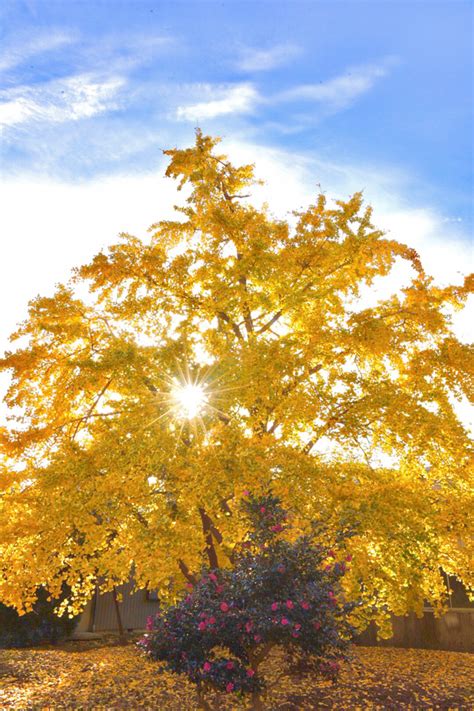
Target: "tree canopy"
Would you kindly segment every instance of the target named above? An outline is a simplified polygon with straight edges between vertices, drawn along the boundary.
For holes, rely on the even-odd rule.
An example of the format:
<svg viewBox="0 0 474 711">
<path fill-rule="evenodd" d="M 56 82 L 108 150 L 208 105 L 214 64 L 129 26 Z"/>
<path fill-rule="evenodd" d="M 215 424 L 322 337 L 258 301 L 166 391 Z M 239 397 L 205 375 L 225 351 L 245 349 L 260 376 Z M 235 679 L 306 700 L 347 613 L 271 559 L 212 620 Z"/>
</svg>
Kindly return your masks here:
<svg viewBox="0 0 474 711">
<path fill-rule="evenodd" d="M 210 543 L 223 566 L 246 525 L 234 504 L 246 487 L 257 493 L 270 487 L 292 513 L 294 530 L 304 533 L 310 520 L 322 514 L 336 530 L 342 521 L 357 523 L 358 533 L 350 541 L 353 564 L 344 581 L 347 596 L 363 597 L 366 618 L 387 619 L 389 611 L 421 610 L 425 599 L 438 607 L 446 596 L 441 569 L 469 583 L 469 561 L 473 551 L 467 523 L 473 503 L 469 437 L 453 406 L 454 398 L 472 397 L 473 371 L 472 348 L 456 339 L 451 325 L 452 309 L 461 308 L 472 284 L 439 288 L 425 273 L 417 253 L 376 228 L 360 193 L 333 203 L 320 193 L 309 207 L 284 220 L 252 205 L 253 166 L 235 167 L 215 150 L 217 140 L 197 132 L 194 147 L 164 151 L 170 159 L 166 174 L 188 193 L 175 218 L 152 225 L 147 241 L 128 234 L 77 271 L 68 285 L 58 285 L 55 295 L 32 300 L 27 318 L 13 337 L 14 348 L 0 363 L 12 376 L 6 399 L 12 417 L 1 433 L 0 524 L 0 600 L 28 610 L 40 585 L 57 594 L 63 582 L 71 587 L 71 609 L 79 609 L 99 578 L 105 590 L 134 574 L 138 586 L 159 587 L 162 598 L 174 600 L 186 577 L 199 568 Z M 381 277 L 387 277 L 400 259 L 410 265 L 412 277 L 408 285 L 368 307 L 360 297 Z"/>
</svg>

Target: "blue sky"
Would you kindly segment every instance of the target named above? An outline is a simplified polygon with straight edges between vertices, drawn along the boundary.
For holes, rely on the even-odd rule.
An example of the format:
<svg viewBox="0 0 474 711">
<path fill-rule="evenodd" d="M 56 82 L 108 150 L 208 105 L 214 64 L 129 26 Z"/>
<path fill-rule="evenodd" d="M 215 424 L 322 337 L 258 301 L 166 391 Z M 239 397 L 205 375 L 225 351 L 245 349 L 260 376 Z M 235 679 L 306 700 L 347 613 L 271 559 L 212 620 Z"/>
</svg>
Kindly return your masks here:
<svg viewBox="0 0 474 711">
<path fill-rule="evenodd" d="M 179 0 L 4 0 L 0 14 L 2 52 L 0 58 L 1 191 L 3 196 L 3 291 L 10 294 L 8 327 L 21 318 L 28 298 L 49 287 L 73 264 L 92 255 L 121 229 L 142 229 L 162 214 L 168 194 L 160 181 L 164 163 L 161 148 L 192 143 L 195 126 L 224 137 L 224 145 L 237 159 L 256 160 L 259 176 L 270 179 L 269 198 L 291 210 L 290 198 L 302 201 L 314 194 L 317 185 L 340 197 L 363 188 L 383 224 L 399 238 L 420 248 L 437 274 L 460 275 L 469 260 L 472 229 L 472 3 L 461 0 L 420 1 L 254 0 L 245 1 Z"/>
<path fill-rule="evenodd" d="M 2 171 L 7 172 L 32 171 L 77 180 L 115 172 L 150 170 L 158 164 L 160 147 L 190 142 L 195 124 L 207 131 L 324 158 L 400 169 L 413 179 L 409 188 L 418 200 L 435 200 L 448 216 L 461 218 L 469 228 L 472 160 L 470 129 L 472 118 L 471 3 L 459 0 L 392 2 L 283 1 L 253 0 L 249 2 L 105 0 L 7 0 L 2 11 L 2 85 L 0 119 L 5 125 L 2 141 Z"/>
</svg>

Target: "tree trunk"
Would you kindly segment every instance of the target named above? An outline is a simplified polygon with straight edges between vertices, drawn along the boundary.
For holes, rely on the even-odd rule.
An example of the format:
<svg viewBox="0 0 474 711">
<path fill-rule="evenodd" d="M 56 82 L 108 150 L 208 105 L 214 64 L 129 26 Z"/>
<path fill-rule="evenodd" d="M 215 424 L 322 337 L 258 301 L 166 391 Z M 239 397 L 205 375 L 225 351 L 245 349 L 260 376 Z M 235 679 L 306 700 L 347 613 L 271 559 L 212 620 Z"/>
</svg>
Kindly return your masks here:
<svg viewBox="0 0 474 711">
<path fill-rule="evenodd" d="M 264 705 L 261 696 L 260 692 L 256 690 L 252 694 L 252 711 L 263 711 L 264 709 Z"/>
<path fill-rule="evenodd" d="M 117 624 L 119 632 L 119 640 L 121 644 L 126 644 L 126 639 L 121 617 L 118 599 L 117 598 L 117 593 L 115 585 L 112 590 L 112 593 L 114 604 L 116 614 Z"/>
<path fill-rule="evenodd" d="M 199 707 L 205 711 L 212 711 L 212 708 L 206 700 L 203 694 L 203 693 L 202 689 L 198 687 L 197 692 L 198 699 L 198 703 Z"/>
</svg>

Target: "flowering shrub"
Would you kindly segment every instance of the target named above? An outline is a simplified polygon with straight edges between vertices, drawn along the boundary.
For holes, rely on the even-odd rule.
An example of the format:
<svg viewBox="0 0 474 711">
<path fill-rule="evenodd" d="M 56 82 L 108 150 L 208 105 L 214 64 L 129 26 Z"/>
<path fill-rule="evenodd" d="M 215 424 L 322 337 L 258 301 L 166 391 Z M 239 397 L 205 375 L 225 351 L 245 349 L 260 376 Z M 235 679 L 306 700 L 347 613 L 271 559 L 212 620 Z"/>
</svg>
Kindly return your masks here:
<svg viewBox="0 0 474 711">
<path fill-rule="evenodd" d="M 351 558 L 346 556 L 344 562 L 336 562 L 336 552 L 329 547 L 316 542 L 316 535 L 321 533 L 322 523 L 314 524 L 313 535 L 303 536 L 291 542 L 284 537 L 288 524 L 286 514 L 277 498 L 269 494 L 259 498 L 247 494 L 242 505 L 251 525 L 246 540 L 241 543 L 231 569 L 203 569 L 195 585 L 189 585 L 189 592 L 181 601 L 148 620 L 148 632 L 139 643 L 152 659 L 166 662 L 166 669 L 187 675 L 198 687 L 202 704 L 207 707 L 202 694 L 211 689 L 252 694 L 255 708 L 259 708 L 266 684 L 259 667 L 274 647 L 284 647 L 293 663 L 298 663 L 300 671 L 309 670 L 335 680 L 340 663 L 346 656 L 352 630 L 346 618 L 355 604 L 345 602 L 341 594 L 340 581 Z M 341 543 L 344 537 L 342 533 L 337 543 Z"/>
</svg>

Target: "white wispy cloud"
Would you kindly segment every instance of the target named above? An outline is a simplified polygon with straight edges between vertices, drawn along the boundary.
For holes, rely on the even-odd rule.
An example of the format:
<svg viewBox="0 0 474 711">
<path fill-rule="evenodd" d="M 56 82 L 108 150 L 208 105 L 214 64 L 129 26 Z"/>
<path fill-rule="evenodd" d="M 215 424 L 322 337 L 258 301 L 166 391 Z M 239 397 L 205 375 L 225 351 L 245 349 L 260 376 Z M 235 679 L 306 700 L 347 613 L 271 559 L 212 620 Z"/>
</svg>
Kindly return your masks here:
<svg viewBox="0 0 474 711">
<path fill-rule="evenodd" d="M 111 33 L 101 37 L 100 42 L 90 42 L 81 48 L 81 53 L 77 60 L 80 66 L 84 66 L 86 71 L 117 73 L 124 74 L 139 68 L 152 64 L 160 55 L 167 54 L 175 50 L 180 46 L 177 37 L 161 34 Z"/>
<path fill-rule="evenodd" d="M 181 103 L 176 110 L 175 117 L 180 120 L 194 121 L 232 114 L 237 115 L 254 113 L 258 106 L 271 107 L 282 103 L 295 104 L 304 101 L 316 103 L 321 107 L 322 116 L 330 115 L 351 105 L 361 96 L 370 91 L 380 79 L 386 76 L 397 60 L 392 57 L 387 57 L 377 64 L 370 64 L 349 68 L 342 74 L 327 80 L 316 83 L 294 86 L 288 89 L 272 95 L 266 95 L 253 84 L 248 82 L 229 85 L 195 84 L 187 87 L 187 92 L 192 98 L 186 103 Z M 196 101 L 197 96 L 200 100 Z"/>
<path fill-rule="evenodd" d="M 380 79 L 386 76 L 396 60 L 390 56 L 378 64 L 362 65 L 347 69 L 344 73 L 326 81 L 296 86 L 282 92 L 274 98 L 277 102 L 311 101 L 322 104 L 333 110 L 340 110 L 350 105 L 361 96 L 371 90 Z"/>
<path fill-rule="evenodd" d="M 266 49 L 261 49 L 245 48 L 241 50 L 241 57 L 236 63 L 236 67 L 242 71 L 251 72 L 267 71 L 283 65 L 300 55 L 302 51 L 300 47 L 294 44 L 285 43 Z"/>
<path fill-rule="evenodd" d="M 52 30 L 46 35 L 32 36 L 24 36 L 16 37 L 14 42 L 6 44 L 0 54 L 0 72 L 4 72 L 23 64 L 28 60 L 37 55 L 52 51 L 73 43 L 76 38 L 72 33 L 59 30 L 56 31 Z"/>
<path fill-rule="evenodd" d="M 252 84 L 244 83 L 233 85 L 216 85 L 204 84 L 192 86 L 192 92 L 207 98 L 199 102 L 178 106 L 176 112 L 176 119 L 192 121 L 206 119 L 211 119 L 222 115 L 251 113 L 261 99 L 257 90 Z"/>
<path fill-rule="evenodd" d="M 100 79 L 89 74 L 81 74 L 41 84 L 19 87 L 0 92 L 0 126 L 9 127 L 31 121 L 57 123 L 91 117 L 97 114 L 117 108 L 119 104 L 117 94 L 126 81 L 121 77 L 111 77 L 104 79 Z"/>
</svg>

